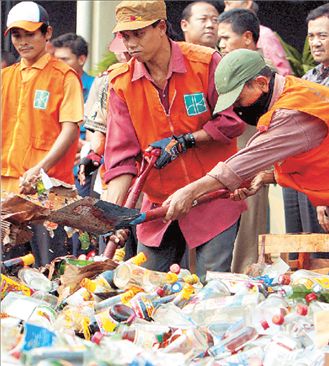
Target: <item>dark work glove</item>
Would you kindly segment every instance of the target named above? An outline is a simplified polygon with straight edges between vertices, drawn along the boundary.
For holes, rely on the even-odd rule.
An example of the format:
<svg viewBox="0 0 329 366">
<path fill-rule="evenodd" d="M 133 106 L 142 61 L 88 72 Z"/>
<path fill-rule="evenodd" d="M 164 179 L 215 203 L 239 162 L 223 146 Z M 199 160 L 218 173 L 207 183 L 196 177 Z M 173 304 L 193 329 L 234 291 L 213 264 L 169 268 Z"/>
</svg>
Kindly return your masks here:
<svg viewBox="0 0 329 366">
<path fill-rule="evenodd" d="M 87 156 L 82 159 L 81 160 L 79 166 L 84 165 L 84 174 L 87 176 L 91 174 L 93 172 L 100 166 L 102 157 L 93 151 L 91 151 Z M 81 169 L 80 167 L 79 171 Z"/>
<path fill-rule="evenodd" d="M 160 169 L 164 167 L 169 163 L 177 158 L 181 153 L 185 153 L 187 149 L 193 147 L 195 144 L 195 140 L 191 132 L 183 135 L 169 137 L 152 143 L 149 145 L 152 147 L 161 149 L 161 153 L 156 162 L 155 165 L 156 168 Z"/>
</svg>

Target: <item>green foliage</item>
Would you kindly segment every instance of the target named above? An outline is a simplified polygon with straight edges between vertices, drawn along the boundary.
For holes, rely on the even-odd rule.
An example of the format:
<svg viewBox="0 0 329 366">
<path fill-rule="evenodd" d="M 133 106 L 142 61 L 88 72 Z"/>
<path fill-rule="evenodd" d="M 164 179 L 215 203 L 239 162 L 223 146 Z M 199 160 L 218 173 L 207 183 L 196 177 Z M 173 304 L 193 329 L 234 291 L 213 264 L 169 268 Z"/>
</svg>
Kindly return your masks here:
<svg viewBox="0 0 329 366">
<path fill-rule="evenodd" d="M 309 43 L 307 36 L 303 48 L 303 52 L 301 53 L 295 48 L 287 43 L 278 35 L 277 35 L 280 40 L 283 47 L 286 53 L 286 55 L 292 69 L 294 75 L 300 77 L 304 75 L 308 71 L 316 66 L 316 64 L 311 54 Z"/>
<path fill-rule="evenodd" d="M 107 70 L 107 68 L 113 64 L 117 63 L 118 61 L 114 53 L 112 52 L 107 52 L 96 66 L 92 71 L 91 73 L 95 76 Z"/>
</svg>

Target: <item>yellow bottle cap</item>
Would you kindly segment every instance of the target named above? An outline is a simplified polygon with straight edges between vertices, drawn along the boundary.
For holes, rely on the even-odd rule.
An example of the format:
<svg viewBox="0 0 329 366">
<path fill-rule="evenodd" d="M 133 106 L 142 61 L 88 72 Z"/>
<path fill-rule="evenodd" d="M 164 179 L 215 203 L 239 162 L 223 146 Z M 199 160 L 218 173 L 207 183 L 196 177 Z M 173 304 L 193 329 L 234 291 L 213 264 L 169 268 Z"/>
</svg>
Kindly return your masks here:
<svg viewBox="0 0 329 366">
<path fill-rule="evenodd" d="M 113 257 L 113 260 L 117 262 L 122 262 L 124 260 L 125 254 L 125 249 L 123 248 L 119 248 L 118 250 L 117 248 Z"/>
<path fill-rule="evenodd" d="M 23 261 L 24 265 L 25 266 L 29 266 L 34 264 L 35 263 L 35 259 L 34 255 L 31 253 L 21 257 Z"/>
<path fill-rule="evenodd" d="M 132 258 L 131 258 L 130 262 L 136 265 L 140 265 L 146 262 L 147 260 L 147 259 L 146 255 L 142 252 L 139 253 L 135 256 Z"/>
<path fill-rule="evenodd" d="M 87 278 L 84 278 L 80 283 L 81 287 L 83 287 L 88 290 L 88 291 L 93 292 L 96 290 L 96 283 L 93 281 Z"/>
<path fill-rule="evenodd" d="M 195 274 L 191 274 L 193 275 L 189 275 L 185 277 L 184 276 L 184 281 L 187 283 L 191 285 L 193 285 L 199 282 L 199 279 L 197 275 Z"/>
<path fill-rule="evenodd" d="M 174 283 L 178 281 L 178 277 L 177 274 L 173 273 L 167 273 L 166 276 L 166 282 L 170 283 Z"/>
</svg>

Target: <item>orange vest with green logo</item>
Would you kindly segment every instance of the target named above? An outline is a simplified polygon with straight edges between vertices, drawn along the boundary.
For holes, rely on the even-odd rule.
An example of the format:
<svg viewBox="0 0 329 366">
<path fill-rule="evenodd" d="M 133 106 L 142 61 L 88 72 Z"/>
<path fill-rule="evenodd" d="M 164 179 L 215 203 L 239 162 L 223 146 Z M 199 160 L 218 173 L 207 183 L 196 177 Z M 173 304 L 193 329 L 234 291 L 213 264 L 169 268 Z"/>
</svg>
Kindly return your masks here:
<svg viewBox="0 0 329 366">
<path fill-rule="evenodd" d="M 329 205 L 329 134 L 318 147 L 314 148 L 307 152 L 290 157 L 281 162 L 275 164 L 275 173 L 277 182 L 282 186 L 290 187 L 306 194 L 314 205 Z M 283 109 L 296 110 L 306 113 L 322 120 L 329 127 L 329 88 L 321 85 L 291 76 L 287 76 L 283 92 L 268 112 L 260 118 L 257 128 L 261 130 L 269 126 L 274 112 L 278 109 Z"/>
<path fill-rule="evenodd" d="M 206 98 L 208 86 L 209 67 L 214 51 L 203 47 L 184 43 L 178 43 L 183 55 L 187 73 L 173 73 L 169 81 L 169 110 L 168 115 L 161 103 L 157 90 L 151 82 L 144 77 L 132 82 L 132 78 L 134 70 L 134 59 L 111 72 L 110 76 L 111 84 L 117 95 L 125 101 L 141 147 L 143 151 L 153 142 L 174 135 L 178 135 L 199 130 L 211 119 L 212 112 Z M 180 188 L 202 177 L 220 161 L 224 161 L 237 151 L 235 138 L 230 144 L 226 145 L 213 141 L 193 147 L 173 161 L 161 170 L 152 169 L 144 186 L 143 190 L 152 202 L 161 203 L 171 194 Z"/>
<path fill-rule="evenodd" d="M 52 57 L 45 67 L 27 82 L 22 81 L 19 62 L 2 70 L 2 153 L 1 160 L 2 164 L 1 175 L 9 177 L 18 178 L 44 158 L 51 148 L 61 131 L 61 124 L 59 120 L 59 114 L 64 92 L 64 80 L 66 73 L 72 72 L 72 68 Z M 72 144 L 67 152 L 56 165 L 46 173 L 50 176 L 71 184 L 74 183 L 73 169 L 78 140 L 78 136 L 76 141 Z"/>
</svg>

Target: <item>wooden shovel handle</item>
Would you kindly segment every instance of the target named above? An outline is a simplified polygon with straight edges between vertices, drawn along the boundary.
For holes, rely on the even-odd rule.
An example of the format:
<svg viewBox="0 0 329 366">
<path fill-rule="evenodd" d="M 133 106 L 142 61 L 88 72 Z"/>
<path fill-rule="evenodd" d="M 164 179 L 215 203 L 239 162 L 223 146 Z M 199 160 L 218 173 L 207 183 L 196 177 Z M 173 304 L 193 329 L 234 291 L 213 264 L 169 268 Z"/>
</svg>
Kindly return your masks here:
<svg viewBox="0 0 329 366">
<path fill-rule="evenodd" d="M 228 198 L 230 194 L 230 192 L 226 189 L 221 189 L 214 192 L 211 192 L 201 196 L 197 199 L 193 201 L 193 207 L 200 205 L 200 204 L 208 202 L 218 198 Z M 165 217 L 166 214 L 168 209 L 168 206 L 160 206 L 160 207 L 144 212 L 145 218 L 142 222 L 146 222 Z"/>
</svg>

